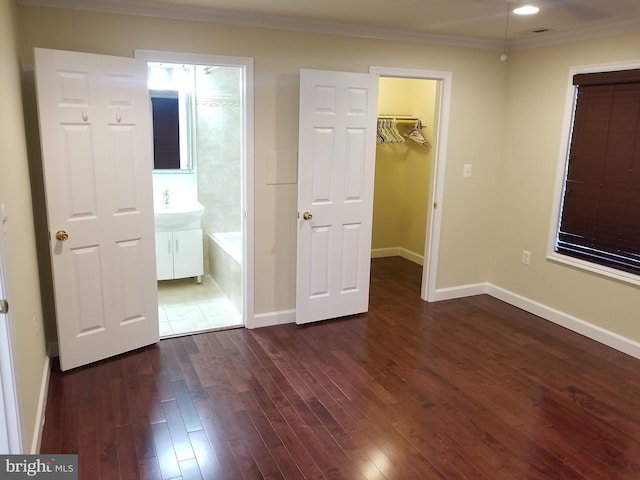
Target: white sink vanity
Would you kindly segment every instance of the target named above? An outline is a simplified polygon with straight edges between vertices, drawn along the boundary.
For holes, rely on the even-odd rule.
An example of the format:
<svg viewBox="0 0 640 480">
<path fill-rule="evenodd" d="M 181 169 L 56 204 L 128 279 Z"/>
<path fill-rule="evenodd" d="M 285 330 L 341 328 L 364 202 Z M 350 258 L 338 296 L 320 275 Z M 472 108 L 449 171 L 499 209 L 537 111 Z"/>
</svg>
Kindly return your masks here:
<svg viewBox="0 0 640 480">
<path fill-rule="evenodd" d="M 201 219 L 205 209 L 197 200 L 185 203 L 178 202 L 156 205 L 154 210 L 156 253 L 157 279 L 162 280 L 196 277 L 198 284 L 202 282 L 203 268 L 203 243 Z"/>
</svg>

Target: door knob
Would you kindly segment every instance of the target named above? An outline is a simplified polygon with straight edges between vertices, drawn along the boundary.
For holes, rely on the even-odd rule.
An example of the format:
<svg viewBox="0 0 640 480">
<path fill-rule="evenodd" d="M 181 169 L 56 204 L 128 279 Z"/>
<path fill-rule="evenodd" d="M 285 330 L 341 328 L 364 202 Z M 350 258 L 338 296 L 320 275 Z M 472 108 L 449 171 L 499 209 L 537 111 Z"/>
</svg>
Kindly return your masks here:
<svg viewBox="0 0 640 480">
<path fill-rule="evenodd" d="M 55 235 L 55 238 L 60 241 L 66 241 L 69 237 L 69 236 L 66 231 L 62 230 L 58 230 Z"/>
<path fill-rule="evenodd" d="M 304 212 L 303 214 L 303 218 L 306 220 L 308 220 L 312 219 L 313 216 L 312 215 L 310 212 Z"/>
</svg>

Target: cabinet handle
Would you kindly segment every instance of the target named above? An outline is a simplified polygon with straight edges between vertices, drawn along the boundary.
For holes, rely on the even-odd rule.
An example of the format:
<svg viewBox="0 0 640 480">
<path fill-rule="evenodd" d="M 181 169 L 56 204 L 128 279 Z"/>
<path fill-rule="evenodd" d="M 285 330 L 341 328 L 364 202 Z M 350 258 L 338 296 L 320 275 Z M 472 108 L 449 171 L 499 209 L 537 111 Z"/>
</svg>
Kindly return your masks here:
<svg viewBox="0 0 640 480">
<path fill-rule="evenodd" d="M 175 253 L 177 254 L 179 251 L 179 241 L 177 238 L 175 241 Z"/>
<path fill-rule="evenodd" d="M 168 240 L 167 243 L 168 250 L 167 253 L 170 254 L 171 254 L 171 240 Z"/>
</svg>

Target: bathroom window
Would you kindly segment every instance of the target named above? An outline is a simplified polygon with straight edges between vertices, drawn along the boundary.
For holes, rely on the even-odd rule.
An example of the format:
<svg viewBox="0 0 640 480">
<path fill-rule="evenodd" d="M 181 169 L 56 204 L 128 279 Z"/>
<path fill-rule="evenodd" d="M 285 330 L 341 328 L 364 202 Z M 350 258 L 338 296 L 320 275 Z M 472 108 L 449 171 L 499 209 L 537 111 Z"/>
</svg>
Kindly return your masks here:
<svg viewBox="0 0 640 480">
<path fill-rule="evenodd" d="M 606 72 L 577 74 L 573 76 L 575 97 L 572 123 L 566 164 L 561 207 L 554 248 L 555 253 L 609 269 L 624 272 L 633 276 L 640 275 L 640 141 L 640 69 Z"/>
</svg>

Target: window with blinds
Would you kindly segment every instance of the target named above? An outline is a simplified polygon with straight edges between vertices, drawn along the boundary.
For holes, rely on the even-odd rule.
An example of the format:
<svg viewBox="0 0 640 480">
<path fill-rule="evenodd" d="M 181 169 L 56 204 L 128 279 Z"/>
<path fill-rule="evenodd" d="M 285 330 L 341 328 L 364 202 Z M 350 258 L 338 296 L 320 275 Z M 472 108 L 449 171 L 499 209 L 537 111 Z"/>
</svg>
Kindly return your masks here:
<svg viewBox="0 0 640 480">
<path fill-rule="evenodd" d="M 576 97 L 561 211 L 555 246 L 555 252 L 634 274 L 640 274 L 640 69 L 599 73 L 577 74 L 572 78 L 576 89 Z"/>
</svg>

